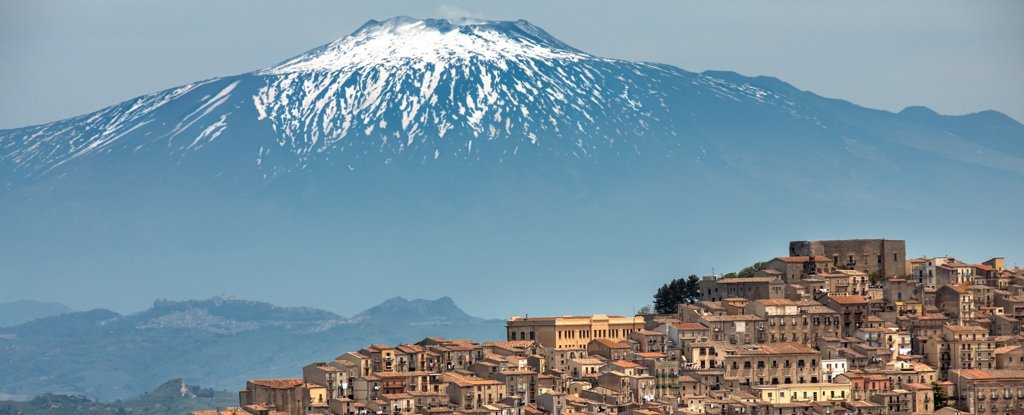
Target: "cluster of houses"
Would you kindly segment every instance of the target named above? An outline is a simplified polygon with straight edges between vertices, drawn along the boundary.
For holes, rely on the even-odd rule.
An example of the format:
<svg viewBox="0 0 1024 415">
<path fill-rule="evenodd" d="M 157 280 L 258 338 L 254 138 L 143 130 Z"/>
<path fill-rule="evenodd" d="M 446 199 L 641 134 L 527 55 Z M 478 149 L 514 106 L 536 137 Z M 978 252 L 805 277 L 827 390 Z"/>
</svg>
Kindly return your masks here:
<svg viewBox="0 0 1024 415">
<path fill-rule="evenodd" d="M 240 407 L 194 414 L 299 415 L 307 414 L 446 415 L 664 415 L 685 414 L 818 415 L 1024 414 L 1024 348 L 1019 324 L 1024 318 L 1024 268 L 1007 268 L 1002 257 L 975 264 L 948 257 L 906 259 L 904 241 L 884 240 L 792 241 L 788 256 L 774 258 L 749 278 L 705 277 L 700 284 L 701 300 L 679 305 L 676 313 L 626 316 L 511 317 L 506 324 L 506 341 L 483 342 L 428 337 L 414 344 L 374 345 L 302 368 L 302 378 L 250 380 L 239 394 Z"/>
</svg>

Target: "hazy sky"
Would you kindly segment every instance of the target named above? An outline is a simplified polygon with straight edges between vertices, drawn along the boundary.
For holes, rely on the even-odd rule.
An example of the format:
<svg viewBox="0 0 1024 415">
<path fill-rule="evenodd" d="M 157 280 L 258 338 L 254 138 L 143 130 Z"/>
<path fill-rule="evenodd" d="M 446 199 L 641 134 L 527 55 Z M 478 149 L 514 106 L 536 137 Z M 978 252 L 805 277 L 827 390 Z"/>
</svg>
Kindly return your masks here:
<svg viewBox="0 0 1024 415">
<path fill-rule="evenodd" d="M 470 16 L 493 19 L 528 19 L 569 44 L 600 56 L 667 63 L 692 71 L 714 69 L 735 71 L 747 75 L 770 75 L 825 96 L 843 98 L 864 106 L 897 111 L 908 105 L 925 105 L 945 114 L 959 114 L 994 108 L 1024 121 L 1024 1 L 951 2 L 947 1 L 803 2 L 563 1 L 472 2 L 394 1 L 353 2 L 321 1 L 96 0 L 0 0 L 0 128 L 20 127 L 82 114 L 135 96 L 202 79 L 240 73 L 264 67 L 350 33 L 367 20 L 402 15 L 429 17 Z"/>
</svg>

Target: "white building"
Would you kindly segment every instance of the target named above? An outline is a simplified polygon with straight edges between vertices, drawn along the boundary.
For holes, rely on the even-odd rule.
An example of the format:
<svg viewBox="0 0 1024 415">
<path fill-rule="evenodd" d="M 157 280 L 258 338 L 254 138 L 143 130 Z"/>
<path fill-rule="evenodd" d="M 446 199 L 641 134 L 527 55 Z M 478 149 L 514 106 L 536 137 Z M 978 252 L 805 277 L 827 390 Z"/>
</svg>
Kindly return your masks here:
<svg viewBox="0 0 1024 415">
<path fill-rule="evenodd" d="M 836 376 L 845 373 L 848 369 L 848 360 L 845 358 L 837 358 L 833 359 L 822 359 L 820 362 L 823 379 L 827 379 L 828 382 L 832 382 Z"/>
</svg>

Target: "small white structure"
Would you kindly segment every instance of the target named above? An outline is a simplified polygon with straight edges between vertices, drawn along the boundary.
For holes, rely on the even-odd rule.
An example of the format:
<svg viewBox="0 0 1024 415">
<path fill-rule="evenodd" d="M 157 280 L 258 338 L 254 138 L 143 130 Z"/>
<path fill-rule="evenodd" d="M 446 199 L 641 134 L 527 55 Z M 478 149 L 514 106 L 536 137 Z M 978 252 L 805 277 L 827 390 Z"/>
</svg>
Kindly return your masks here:
<svg viewBox="0 0 1024 415">
<path fill-rule="evenodd" d="M 832 382 L 836 376 L 845 373 L 848 369 L 848 360 L 845 358 L 837 358 L 833 359 L 822 359 L 820 362 L 823 379 L 827 379 L 827 382 Z"/>
</svg>

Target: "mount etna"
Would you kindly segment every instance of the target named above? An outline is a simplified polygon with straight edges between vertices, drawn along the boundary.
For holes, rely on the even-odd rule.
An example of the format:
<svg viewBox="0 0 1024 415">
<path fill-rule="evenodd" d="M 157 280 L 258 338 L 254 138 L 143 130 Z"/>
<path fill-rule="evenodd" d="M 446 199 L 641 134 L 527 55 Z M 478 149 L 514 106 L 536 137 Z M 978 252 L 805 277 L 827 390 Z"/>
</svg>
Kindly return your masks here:
<svg viewBox="0 0 1024 415">
<path fill-rule="evenodd" d="M 746 265 L 752 254 L 768 258 L 786 252 L 755 250 L 785 240 L 848 236 L 850 225 L 870 236 L 908 239 L 921 249 L 947 246 L 951 237 L 964 242 L 963 255 L 1020 248 L 1024 164 L 1024 125 L 995 110 L 948 117 L 919 106 L 892 113 L 819 96 L 770 77 L 749 77 L 730 72 L 693 73 L 669 65 L 602 58 L 574 48 L 525 21 L 426 20 L 395 18 L 367 23 L 352 34 L 269 67 L 244 74 L 205 80 L 146 95 L 71 119 L 0 132 L 0 250 L 7 296 L 56 300 L 80 309 L 91 298 L 116 298 L 121 307 L 137 309 L 150 297 L 195 298 L 222 292 L 351 312 L 370 306 L 368 291 L 410 296 L 453 296 L 475 315 L 520 314 L 527 300 L 535 313 L 625 311 L 643 301 L 666 276 Z M 586 307 L 564 292 L 585 290 Z M 625 275 L 638 283 L 620 284 Z"/>
</svg>

